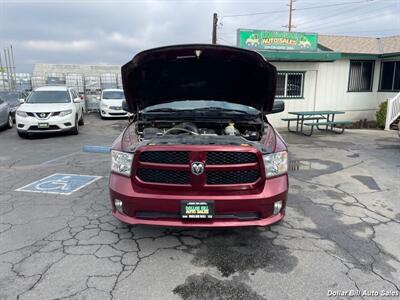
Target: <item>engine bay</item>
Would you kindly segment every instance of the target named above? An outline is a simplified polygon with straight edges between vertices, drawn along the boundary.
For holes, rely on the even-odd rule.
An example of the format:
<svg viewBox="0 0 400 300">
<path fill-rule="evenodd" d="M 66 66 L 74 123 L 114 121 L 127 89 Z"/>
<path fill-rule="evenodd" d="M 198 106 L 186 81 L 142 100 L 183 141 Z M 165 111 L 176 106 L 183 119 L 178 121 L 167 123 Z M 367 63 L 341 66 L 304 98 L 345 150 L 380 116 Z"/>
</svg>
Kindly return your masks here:
<svg viewBox="0 0 400 300">
<path fill-rule="evenodd" d="M 249 141 L 259 141 L 261 138 L 263 130 L 263 123 L 255 121 L 237 122 L 230 120 L 220 120 L 216 122 L 198 121 L 200 122 L 176 122 L 172 121 L 150 122 L 139 122 L 137 128 L 137 134 L 140 140 L 151 140 L 157 138 L 175 138 L 178 136 L 196 136 L 198 140 L 202 137 L 240 137 Z"/>
</svg>

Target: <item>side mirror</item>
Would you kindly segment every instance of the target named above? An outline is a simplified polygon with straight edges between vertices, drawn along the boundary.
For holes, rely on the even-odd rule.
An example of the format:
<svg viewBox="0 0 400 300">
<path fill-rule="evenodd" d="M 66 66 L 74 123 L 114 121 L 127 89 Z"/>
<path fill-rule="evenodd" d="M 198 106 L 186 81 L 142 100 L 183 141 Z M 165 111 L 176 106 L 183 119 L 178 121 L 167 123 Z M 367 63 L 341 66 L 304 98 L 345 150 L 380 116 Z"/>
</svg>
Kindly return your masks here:
<svg viewBox="0 0 400 300">
<path fill-rule="evenodd" d="M 122 103 L 122 110 L 127 111 L 128 113 L 129 110 L 126 100 L 123 100 Z"/>
<path fill-rule="evenodd" d="M 98 100 L 101 100 L 101 97 L 100 96 L 96 96 L 97 101 Z"/>
<path fill-rule="evenodd" d="M 81 98 L 79 97 L 77 98 L 76 98 L 72 101 L 75 103 L 80 103 L 81 102 Z"/>
<path fill-rule="evenodd" d="M 274 101 L 273 107 L 271 111 L 271 112 L 267 113 L 269 114 L 273 114 L 283 112 L 285 109 L 285 105 L 284 101 L 280 100 L 276 101 Z"/>
<path fill-rule="evenodd" d="M 20 97 L 19 101 L 21 104 L 25 103 L 25 99 L 21 98 Z"/>
</svg>

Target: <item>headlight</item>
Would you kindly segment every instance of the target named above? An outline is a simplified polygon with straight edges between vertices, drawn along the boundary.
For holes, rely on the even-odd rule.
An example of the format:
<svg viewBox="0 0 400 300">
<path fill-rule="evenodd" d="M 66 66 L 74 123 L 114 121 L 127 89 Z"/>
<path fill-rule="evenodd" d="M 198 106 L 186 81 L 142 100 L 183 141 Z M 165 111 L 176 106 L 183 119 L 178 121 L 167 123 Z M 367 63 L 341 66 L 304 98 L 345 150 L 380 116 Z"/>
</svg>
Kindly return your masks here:
<svg viewBox="0 0 400 300">
<path fill-rule="evenodd" d="M 24 118 L 28 116 L 26 112 L 17 110 L 16 113 L 18 116 L 23 117 L 24 117 Z"/>
<path fill-rule="evenodd" d="M 123 152 L 112 150 L 111 153 L 111 170 L 114 172 L 130 177 L 131 173 L 131 167 L 134 155 L 130 153 Z"/>
<path fill-rule="evenodd" d="M 279 152 L 266 155 L 263 156 L 264 163 L 266 176 L 267 178 L 281 175 L 287 173 L 288 167 L 288 152 L 286 151 L 281 151 L 283 152 Z"/>
<path fill-rule="evenodd" d="M 60 117 L 63 117 L 68 115 L 72 113 L 72 110 L 64 110 L 66 111 L 61 111 L 59 114 Z"/>
</svg>

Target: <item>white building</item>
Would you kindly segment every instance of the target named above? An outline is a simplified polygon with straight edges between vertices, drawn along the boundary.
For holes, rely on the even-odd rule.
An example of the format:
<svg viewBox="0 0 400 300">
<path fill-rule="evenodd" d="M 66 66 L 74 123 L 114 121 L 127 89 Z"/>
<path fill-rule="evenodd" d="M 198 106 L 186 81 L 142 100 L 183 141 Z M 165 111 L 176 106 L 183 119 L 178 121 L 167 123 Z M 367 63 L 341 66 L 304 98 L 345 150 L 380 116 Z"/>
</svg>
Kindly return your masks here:
<svg viewBox="0 0 400 300">
<path fill-rule="evenodd" d="M 123 86 L 121 82 L 120 66 L 116 65 L 96 65 L 74 64 L 49 64 L 40 63 L 35 64 L 32 79 L 32 87 L 34 88 L 48 84 L 64 84 L 76 88 L 81 93 L 87 93 L 88 90 L 99 90 L 105 88 L 115 88 Z"/>
<path fill-rule="evenodd" d="M 279 119 L 289 117 L 288 111 L 340 110 L 345 111 L 345 115 L 338 115 L 337 119 L 357 121 L 361 119 L 375 120 L 375 112 L 382 101 L 392 98 L 400 92 L 400 36 L 379 38 L 321 35 L 315 35 L 315 50 L 282 50 L 272 49 L 264 50 L 262 45 L 257 44 L 255 49 L 278 68 L 277 93 L 277 99 L 281 98 L 285 103 L 285 112 L 268 117 L 275 126 L 284 127 L 287 123 Z M 287 36 L 282 40 L 282 32 L 279 39 L 267 36 L 270 32 L 255 31 L 247 30 L 247 35 L 240 41 L 238 30 L 238 46 L 254 49 L 254 38 L 259 39 L 260 43 L 279 42 L 284 42 L 289 44 Z M 254 34 L 249 37 L 250 32 Z"/>
</svg>

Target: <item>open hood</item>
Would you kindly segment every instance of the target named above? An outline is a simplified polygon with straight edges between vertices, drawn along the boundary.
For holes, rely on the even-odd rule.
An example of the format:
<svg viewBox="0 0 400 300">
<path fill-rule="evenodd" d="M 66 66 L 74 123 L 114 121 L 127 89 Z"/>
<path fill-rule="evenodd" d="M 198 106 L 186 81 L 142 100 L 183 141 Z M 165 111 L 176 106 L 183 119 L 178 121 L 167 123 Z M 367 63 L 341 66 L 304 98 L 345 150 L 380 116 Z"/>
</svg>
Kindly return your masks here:
<svg viewBox="0 0 400 300">
<path fill-rule="evenodd" d="M 225 101 L 250 106 L 267 113 L 272 110 L 276 87 L 276 68 L 256 52 L 239 48 L 226 46 L 201 44 L 194 44 L 190 45 L 176 45 L 147 50 L 139 53 L 129 62 L 122 67 L 122 83 L 129 111 L 133 113 L 152 105 L 181 100 L 208 100 Z"/>
</svg>

